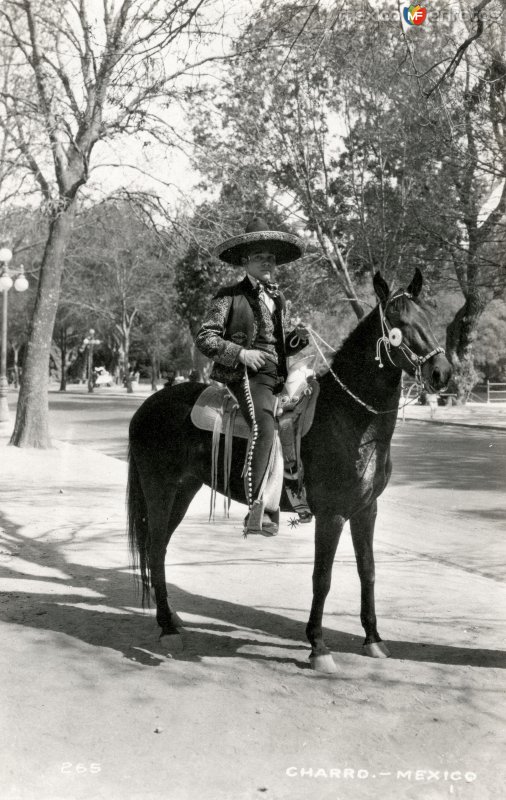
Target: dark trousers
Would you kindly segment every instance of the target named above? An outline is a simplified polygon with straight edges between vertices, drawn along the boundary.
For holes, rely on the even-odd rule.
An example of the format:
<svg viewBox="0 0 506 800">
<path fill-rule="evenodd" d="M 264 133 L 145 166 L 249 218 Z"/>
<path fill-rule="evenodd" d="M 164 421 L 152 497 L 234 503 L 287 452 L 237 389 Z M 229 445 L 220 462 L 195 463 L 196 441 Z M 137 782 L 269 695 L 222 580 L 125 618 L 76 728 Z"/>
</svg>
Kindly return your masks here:
<svg viewBox="0 0 506 800">
<path fill-rule="evenodd" d="M 273 362 L 269 361 L 257 372 L 249 370 L 242 382 L 229 385 L 230 390 L 236 398 L 242 412 L 252 431 L 252 444 L 249 454 L 246 478 L 246 488 L 249 504 L 258 498 L 262 483 L 268 466 L 275 428 L 274 410 L 275 404 L 275 395 L 280 389 L 277 367 Z"/>
</svg>

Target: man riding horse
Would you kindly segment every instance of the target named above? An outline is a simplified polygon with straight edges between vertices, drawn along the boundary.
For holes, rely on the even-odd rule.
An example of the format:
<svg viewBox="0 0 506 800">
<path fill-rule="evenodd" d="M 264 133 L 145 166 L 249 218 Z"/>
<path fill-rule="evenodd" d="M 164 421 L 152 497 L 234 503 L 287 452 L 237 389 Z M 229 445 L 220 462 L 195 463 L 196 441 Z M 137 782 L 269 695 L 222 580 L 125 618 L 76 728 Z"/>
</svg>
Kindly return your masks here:
<svg viewBox="0 0 506 800">
<path fill-rule="evenodd" d="M 197 348 L 215 362 L 210 378 L 226 384 L 235 398 L 251 432 L 245 475 L 245 489 L 250 511 L 245 522 L 245 533 L 261 533 L 274 536 L 278 531 L 279 509 L 266 512 L 263 497 L 275 431 L 275 415 L 276 397 L 282 389 L 287 376 L 287 357 L 295 355 L 308 344 L 308 330 L 301 324 L 286 334 L 288 324 L 285 298 L 272 279 L 275 267 L 300 259 L 304 251 L 304 244 L 296 235 L 270 229 L 262 218 L 254 218 L 247 226 L 244 234 L 226 240 L 215 248 L 215 255 L 224 262 L 244 269 L 246 273 L 240 282 L 220 289 L 213 299 L 195 341 Z"/>
</svg>

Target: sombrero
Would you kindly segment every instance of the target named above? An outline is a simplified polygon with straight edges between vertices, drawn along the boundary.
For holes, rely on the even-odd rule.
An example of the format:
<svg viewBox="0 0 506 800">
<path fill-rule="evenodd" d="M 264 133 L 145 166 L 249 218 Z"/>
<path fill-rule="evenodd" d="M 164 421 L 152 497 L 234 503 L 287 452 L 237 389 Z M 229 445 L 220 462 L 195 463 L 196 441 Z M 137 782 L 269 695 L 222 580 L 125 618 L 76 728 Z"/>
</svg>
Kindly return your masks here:
<svg viewBox="0 0 506 800">
<path fill-rule="evenodd" d="M 274 254 L 278 265 L 288 263 L 300 258 L 304 252 L 304 242 L 296 235 L 277 230 L 270 229 L 262 218 L 256 217 L 249 222 L 245 229 L 245 233 L 225 240 L 214 249 L 214 254 L 221 260 L 231 265 L 240 266 L 242 257 L 246 256 L 254 246 L 263 245 L 265 249 Z"/>
</svg>

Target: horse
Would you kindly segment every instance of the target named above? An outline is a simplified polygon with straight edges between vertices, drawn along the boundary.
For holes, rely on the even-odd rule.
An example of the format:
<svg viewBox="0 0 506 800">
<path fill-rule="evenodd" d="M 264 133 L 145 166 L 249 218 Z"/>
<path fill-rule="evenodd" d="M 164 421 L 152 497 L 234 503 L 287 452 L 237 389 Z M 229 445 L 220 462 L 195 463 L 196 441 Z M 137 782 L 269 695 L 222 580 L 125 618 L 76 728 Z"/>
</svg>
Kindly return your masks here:
<svg viewBox="0 0 506 800">
<path fill-rule="evenodd" d="M 432 392 L 440 391 L 448 382 L 452 369 L 432 332 L 426 313 L 418 301 L 424 280 L 418 267 L 409 286 L 392 293 L 379 271 L 374 275 L 373 285 L 379 303 L 359 323 L 336 352 L 327 371 L 318 378 L 319 389 L 312 426 L 302 439 L 301 456 L 308 502 L 315 519 L 315 550 L 313 580 L 313 599 L 305 634 L 311 646 L 310 663 L 313 669 L 324 673 L 336 672 L 336 664 L 323 638 L 322 624 L 325 600 L 330 589 L 333 562 L 344 523 L 349 520 L 361 587 L 361 621 L 365 634 L 363 654 L 380 658 L 390 655 L 378 632 L 375 612 L 373 539 L 378 497 L 384 490 L 391 475 L 390 447 L 399 409 L 402 370 L 406 371 Z M 134 414 L 129 427 L 128 534 L 134 569 L 140 568 L 143 604 L 149 604 L 150 588 L 154 590 L 157 620 L 164 643 L 177 642 L 182 649 L 181 620 L 169 607 L 165 575 L 165 554 L 172 534 L 183 519 L 193 497 L 203 484 L 211 485 L 211 433 L 196 428 L 190 420 L 191 409 L 205 385 L 188 383 L 164 388 L 149 397 Z M 246 504 L 242 472 L 247 440 L 234 439 L 229 490 L 233 499 Z M 218 490 L 223 492 L 222 469 L 218 470 Z M 282 495 L 281 510 L 291 510 L 286 497 Z"/>
</svg>

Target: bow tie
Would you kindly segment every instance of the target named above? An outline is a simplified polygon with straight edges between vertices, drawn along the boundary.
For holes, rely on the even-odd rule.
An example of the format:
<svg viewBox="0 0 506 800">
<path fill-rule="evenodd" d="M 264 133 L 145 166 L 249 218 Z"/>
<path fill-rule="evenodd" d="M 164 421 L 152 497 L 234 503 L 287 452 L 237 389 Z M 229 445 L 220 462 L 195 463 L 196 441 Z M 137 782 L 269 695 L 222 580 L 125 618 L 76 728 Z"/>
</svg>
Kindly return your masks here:
<svg viewBox="0 0 506 800">
<path fill-rule="evenodd" d="M 279 296 L 279 288 L 278 284 L 269 281 L 263 282 L 258 281 L 257 285 L 257 289 L 259 293 L 263 290 L 270 296 L 274 298 L 275 297 Z"/>
</svg>

